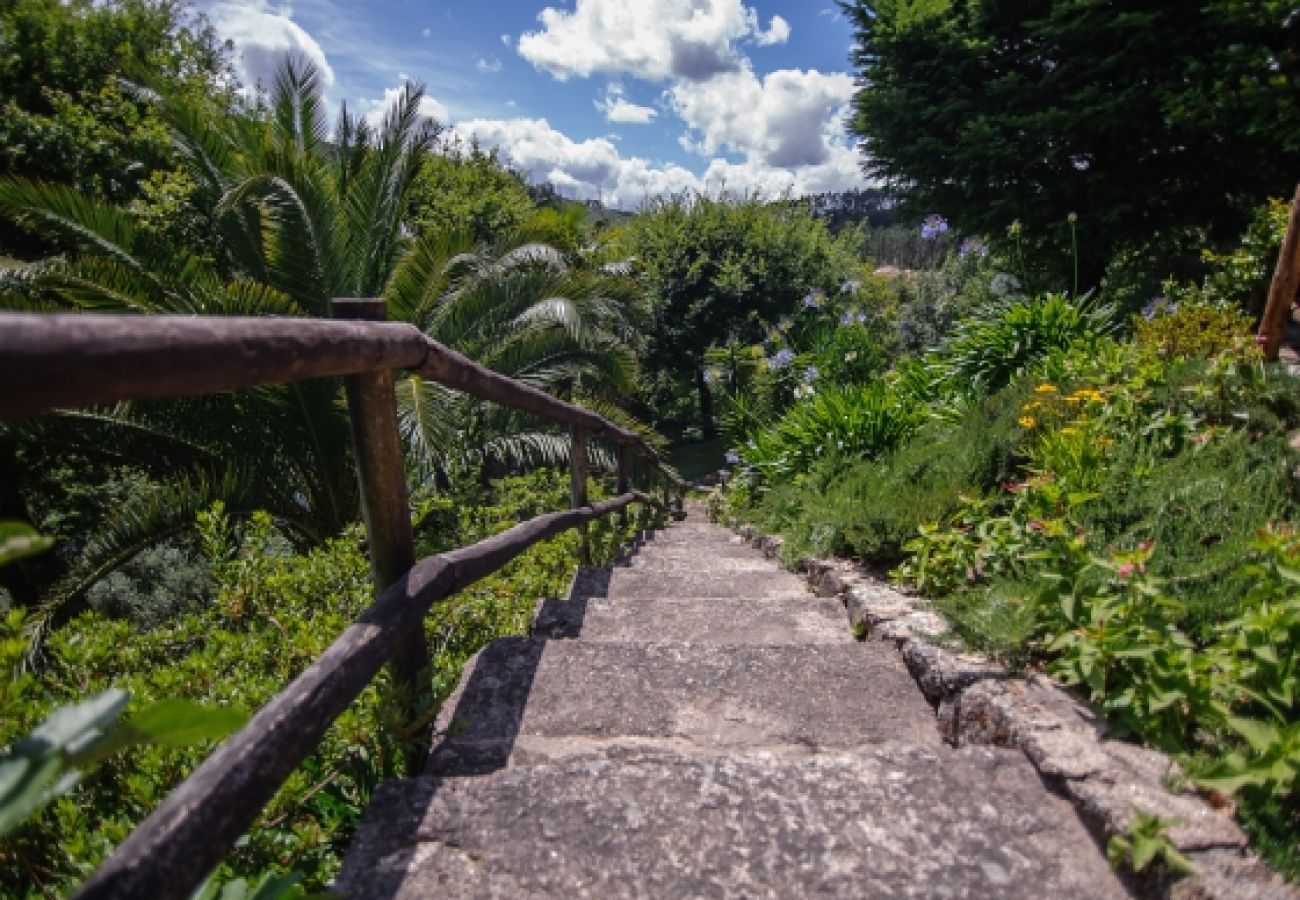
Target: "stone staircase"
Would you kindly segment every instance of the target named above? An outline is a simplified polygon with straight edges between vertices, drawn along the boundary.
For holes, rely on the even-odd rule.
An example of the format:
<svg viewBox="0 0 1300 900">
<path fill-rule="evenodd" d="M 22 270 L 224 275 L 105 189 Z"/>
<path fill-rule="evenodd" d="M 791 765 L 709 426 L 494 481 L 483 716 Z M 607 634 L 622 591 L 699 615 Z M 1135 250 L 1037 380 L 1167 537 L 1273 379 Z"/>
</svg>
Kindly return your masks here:
<svg viewBox="0 0 1300 900">
<path fill-rule="evenodd" d="M 952 749 L 941 741 L 933 713 L 891 644 L 853 641 L 841 604 L 811 595 L 800 578 L 783 571 L 691 507 L 686 521 L 651 537 L 619 566 L 581 571 L 568 599 L 543 604 L 531 638 L 496 640 L 466 667 L 460 686 L 444 708 L 427 775 L 380 785 L 335 886 L 348 897 L 967 897 L 1080 898 L 1128 896 L 1068 803 L 1047 790 L 1020 751 L 988 748 Z"/>
</svg>

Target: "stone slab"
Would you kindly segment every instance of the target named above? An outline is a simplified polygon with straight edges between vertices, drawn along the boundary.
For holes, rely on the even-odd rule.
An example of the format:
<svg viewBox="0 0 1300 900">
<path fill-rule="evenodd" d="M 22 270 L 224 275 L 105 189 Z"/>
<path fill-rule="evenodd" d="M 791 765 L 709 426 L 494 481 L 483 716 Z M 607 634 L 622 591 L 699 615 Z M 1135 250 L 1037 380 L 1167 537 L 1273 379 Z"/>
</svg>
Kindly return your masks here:
<svg viewBox="0 0 1300 900">
<path fill-rule="evenodd" d="M 496 640 L 467 665 L 459 687 L 443 708 L 434 729 L 442 737 L 434 744 L 430 773 L 480 773 L 506 765 L 516 744 L 528 738 L 668 739 L 706 752 L 730 748 L 821 751 L 891 743 L 936 747 L 941 743 L 933 714 L 895 652 L 886 645 L 851 643 L 818 645 L 814 652 L 799 646 L 718 646 L 698 644 L 621 644 L 537 639 Z"/>
<path fill-rule="evenodd" d="M 534 636 L 557 639 L 575 638 L 587 641 L 614 642 L 667 642 L 744 645 L 802 645 L 853 642 L 842 607 L 835 601 L 805 595 L 773 598 L 589 597 L 544 601 L 535 618 L 532 631 Z"/>
<path fill-rule="evenodd" d="M 685 572 L 651 571 L 616 568 L 611 572 L 604 596 L 689 596 L 712 597 L 725 596 L 752 597 L 809 593 L 805 582 L 798 576 L 771 567 L 765 572 L 689 571 Z"/>
<path fill-rule="evenodd" d="M 427 778 L 381 784 L 334 887 L 348 898 L 649 898 L 730 897 L 1120 898 L 1127 895 L 1066 803 L 1047 793 L 1020 753 L 988 749 L 953 751 L 892 747 L 869 752 L 793 759 L 752 754 L 700 757 L 653 750 L 624 757 L 584 756 L 467 779 Z"/>
</svg>

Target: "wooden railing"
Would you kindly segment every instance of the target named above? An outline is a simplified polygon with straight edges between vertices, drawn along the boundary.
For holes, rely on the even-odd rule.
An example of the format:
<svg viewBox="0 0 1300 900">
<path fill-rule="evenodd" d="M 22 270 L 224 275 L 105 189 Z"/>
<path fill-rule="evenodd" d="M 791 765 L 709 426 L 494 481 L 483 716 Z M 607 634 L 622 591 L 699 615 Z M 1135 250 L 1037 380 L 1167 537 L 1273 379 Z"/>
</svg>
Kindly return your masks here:
<svg viewBox="0 0 1300 900">
<path fill-rule="evenodd" d="M 384 304 L 377 299 L 334 300 L 335 320 L 172 316 L 0 314 L 0 419 L 15 419 L 60 408 L 131 399 L 189 396 L 325 376 L 344 376 L 361 495 L 377 599 L 320 657 L 219 747 L 124 841 L 76 895 L 87 898 L 185 898 L 227 854 L 294 769 L 316 748 L 328 727 L 388 663 L 398 692 L 417 707 L 425 690 L 418 675 L 429 663 L 421 619 L 434 603 L 500 568 L 533 544 L 641 502 L 659 502 L 643 492 L 629 490 L 632 455 L 643 457 L 663 490 L 663 504 L 680 503 L 682 484 L 639 436 L 591 412 L 485 368 L 406 325 L 383 322 Z M 402 368 L 479 398 L 542 416 L 571 428 L 571 509 L 537 517 L 487 540 L 414 563 L 409 503 L 395 405 L 393 371 Z M 586 497 L 588 441 L 594 435 L 617 446 L 616 497 L 590 506 Z"/>
</svg>

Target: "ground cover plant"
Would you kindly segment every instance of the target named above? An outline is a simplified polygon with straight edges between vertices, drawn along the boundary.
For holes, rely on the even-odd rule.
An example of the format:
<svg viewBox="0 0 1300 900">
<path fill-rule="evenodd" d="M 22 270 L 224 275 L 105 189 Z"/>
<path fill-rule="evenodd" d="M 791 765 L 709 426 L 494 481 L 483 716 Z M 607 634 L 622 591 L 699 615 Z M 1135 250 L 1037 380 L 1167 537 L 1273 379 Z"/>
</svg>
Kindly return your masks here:
<svg viewBox="0 0 1300 900">
<path fill-rule="evenodd" d="M 1264 363 L 1239 314 L 1186 299 L 1180 308 L 1168 303 L 1135 325 L 1134 338 L 1117 342 L 1106 323 L 1025 363 L 1022 341 L 994 361 L 1010 374 L 957 420 L 933 403 L 931 418 L 878 460 L 862 451 L 818 465 L 782 470 L 768 465 L 767 431 L 739 448 L 740 473 L 727 496 L 732 509 L 788 537 L 788 553 L 840 553 L 893 568 L 893 577 L 929 596 L 952 623 L 955 638 L 1016 666 L 1044 667 L 1097 705 L 1121 732 L 1174 754 L 1195 786 L 1233 796 L 1243 823 L 1274 866 L 1296 878 L 1295 835 L 1300 824 L 1295 721 L 1300 715 L 1296 653 L 1300 543 L 1297 539 L 1296 455 L 1287 438 L 1300 424 L 1300 384 L 1282 366 Z M 958 329 L 948 348 L 931 355 L 932 368 L 960 368 L 977 325 Z M 806 423 L 796 408 L 780 422 L 785 430 Z"/>
<path fill-rule="evenodd" d="M 371 579 L 359 525 L 309 551 L 297 551 L 264 512 L 242 526 L 217 505 L 199 516 L 200 545 L 216 583 L 211 602 L 141 629 L 129 621 L 90 610 L 49 636 L 40 677 L 21 676 L 9 682 L 2 696 L 0 744 L 26 733 L 52 710 L 112 687 L 130 692 L 132 712 L 161 699 L 188 700 L 245 712 L 255 711 L 312 661 L 371 602 Z M 305 888 L 322 889 L 335 872 L 373 787 L 380 779 L 400 774 L 403 739 L 419 736 L 455 683 L 466 660 L 491 638 L 526 633 L 535 600 L 563 594 L 576 565 L 578 536 L 571 532 L 538 546 L 501 570 L 436 607 L 426 621 L 433 705 L 415 722 L 402 720 L 387 695 L 387 675 L 383 673 L 335 723 L 318 749 L 296 770 L 216 877 L 217 882 L 269 872 L 298 872 Z M 91 771 L 77 790 L 55 798 L 48 808 L 0 839 L 0 895 L 63 896 L 89 875 L 111 849 L 190 772 L 211 746 L 210 739 L 194 747 L 148 746 L 110 758 Z M 422 555 L 473 542 L 540 513 L 568 505 L 568 476 L 545 471 L 496 481 L 480 500 L 435 496 L 417 504 L 418 553 Z M 13 609 L 1 621 L 4 672 L 19 672 L 27 649 L 23 610 Z M 597 558 L 605 558 L 629 532 L 607 521 L 589 527 Z M 646 523 L 649 512 L 637 511 L 629 528 Z"/>
</svg>

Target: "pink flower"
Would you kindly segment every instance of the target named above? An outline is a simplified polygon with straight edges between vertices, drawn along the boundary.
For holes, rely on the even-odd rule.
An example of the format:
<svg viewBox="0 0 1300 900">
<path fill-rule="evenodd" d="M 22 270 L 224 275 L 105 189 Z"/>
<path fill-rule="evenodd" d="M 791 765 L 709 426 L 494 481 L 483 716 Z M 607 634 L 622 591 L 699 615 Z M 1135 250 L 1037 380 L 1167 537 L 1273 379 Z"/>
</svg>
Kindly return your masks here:
<svg viewBox="0 0 1300 900">
<path fill-rule="evenodd" d="M 1135 568 L 1134 564 L 1131 562 L 1126 562 L 1119 567 L 1117 573 L 1122 578 L 1127 578 L 1131 576 Z"/>
</svg>

